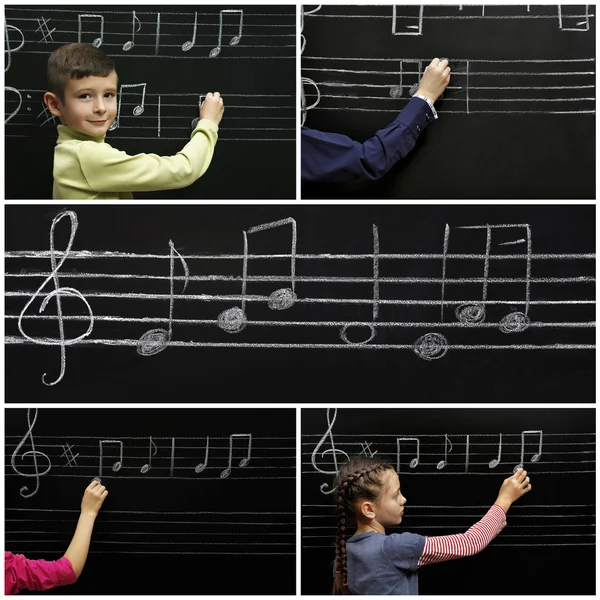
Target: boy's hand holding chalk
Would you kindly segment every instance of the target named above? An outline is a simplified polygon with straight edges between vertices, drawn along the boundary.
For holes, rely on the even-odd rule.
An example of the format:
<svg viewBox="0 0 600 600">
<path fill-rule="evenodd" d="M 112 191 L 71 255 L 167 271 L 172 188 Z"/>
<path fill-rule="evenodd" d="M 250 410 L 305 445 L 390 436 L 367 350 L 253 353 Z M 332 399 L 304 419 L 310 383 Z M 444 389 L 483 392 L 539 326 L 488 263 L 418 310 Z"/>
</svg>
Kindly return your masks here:
<svg viewBox="0 0 600 600">
<path fill-rule="evenodd" d="M 495 504 L 501 507 L 506 513 L 514 501 L 515 501 L 525 494 L 529 492 L 532 488 L 529 477 L 524 469 L 520 468 L 510 477 L 504 480 Z"/>
<path fill-rule="evenodd" d="M 441 60 L 435 57 L 426 68 L 421 79 L 419 86 L 416 93 L 430 100 L 432 104 L 440 97 L 450 82 L 450 74 L 451 70 L 446 59 Z"/>
<path fill-rule="evenodd" d="M 219 92 L 208 93 L 205 98 L 205 99 L 200 108 L 200 119 L 208 119 L 212 121 L 218 126 L 223 116 L 224 106 L 222 98 Z"/>
</svg>

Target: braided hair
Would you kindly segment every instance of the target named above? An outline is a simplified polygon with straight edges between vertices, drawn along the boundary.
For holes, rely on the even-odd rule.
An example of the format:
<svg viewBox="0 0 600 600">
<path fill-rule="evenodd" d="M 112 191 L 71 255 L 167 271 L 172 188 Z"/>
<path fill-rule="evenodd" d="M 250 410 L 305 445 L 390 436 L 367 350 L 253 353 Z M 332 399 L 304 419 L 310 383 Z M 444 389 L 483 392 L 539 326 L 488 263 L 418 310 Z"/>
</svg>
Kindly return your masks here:
<svg viewBox="0 0 600 600">
<path fill-rule="evenodd" d="M 336 501 L 337 532 L 336 539 L 336 555 L 335 559 L 336 573 L 332 593 L 334 595 L 341 595 L 350 594 L 348 582 L 346 542 L 346 520 L 354 516 L 354 506 L 357 500 L 376 500 L 381 495 L 381 475 L 388 470 L 395 470 L 392 465 L 381 460 L 361 456 L 352 458 L 340 468 L 336 481 L 337 490 Z"/>
</svg>

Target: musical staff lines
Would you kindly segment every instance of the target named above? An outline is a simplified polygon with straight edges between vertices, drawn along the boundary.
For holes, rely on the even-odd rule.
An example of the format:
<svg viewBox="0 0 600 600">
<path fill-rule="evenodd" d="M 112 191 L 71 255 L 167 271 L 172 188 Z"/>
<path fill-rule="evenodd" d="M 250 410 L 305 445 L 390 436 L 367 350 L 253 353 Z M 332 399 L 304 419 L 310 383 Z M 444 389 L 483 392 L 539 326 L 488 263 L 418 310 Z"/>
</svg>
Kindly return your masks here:
<svg viewBox="0 0 600 600">
<path fill-rule="evenodd" d="M 389 244 L 376 225 L 365 227 L 364 235 L 373 237 L 373 252 L 361 254 L 301 253 L 302 229 L 292 217 L 275 222 L 255 225 L 242 232 L 244 254 L 200 254 L 178 251 L 175 237 L 169 244 L 170 252 L 163 254 L 73 249 L 75 230 L 67 249 L 7 251 L 5 255 L 6 345 L 33 343 L 61 347 L 61 371 L 54 384 L 64 376 L 66 347 L 89 345 L 137 347 L 140 354 L 148 357 L 169 348 L 218 348 L 408 350 L 423 360 L 439 360 L 449 351 L 581 351 L 594 349 L 595 310 L 595 255 L 591 253 L 535 253 L 535 230 L 526 224 L 449 227 L 439 233 L 440 253 L 388 253 Z M 66 214 L 76 224 L 76 214 L 66 210 L 53 220 L 52 231 Z M 173 269 L 175 252 L 185 271 Z M 252 253 L 248 249 L 248 235 L 252 235 Z M 60 278 L 71 286 L 61 288 Z M 51 275 L 46 271 L 50 257 Z M 170 273 L 164 261 L 171 261 Z"/>
<path fill-rule="evenodd" d="M 10 34 L 5 31 L 5 44 L 9 56 L 17 51 L 26 54 L 47 54 L 60 46 L 77 42 L 90 43 L 121 60 L 128 57 L 147 57 L 201 60 L 246 59 L 295 59 L 296 38 L 294 9 L 286 10 L 286 6 L 278 6 L 270 13 L 266 6 L 246 7 L 242 10 L 216 9 L 191 12 L 104 10 L 91 14 L 74 9 L 8 7 L 5 12 L 5 25 L 11 28 Z M 20 36 L 28 43 L 26 47 L 18 43 Z M 220 47 L 222 37 L 224 41 L 219 52 L 213 51 Z M 48 26 L 55 27 L 48 33 Z M 40 30 L 44 25 L 46 32 Z"/>
<path fill-rule="evenodd" d="M 452 70 L 452 80 L 439 103 L 438 113 L 450 114 L 595 114 L 595 57 L 571 59 L 493 60 L 448 57 Z M 313 85 L 305 87 L 307 110 L 331 110 L 397 113 L 402 107 L 397 100 L 409 101 L 429 61 L 424 58 L 358 58 L 311 56 L 303 55 L 302 74 Z"/>
<path fill-rule="evenodd" d="M 141 139 L 188 140 L 198 118 L 199 96 L 205 96 L 207 92 L 173 93 L 160 93 L 142 81 L 142 83 L 121 84 L 119 91 L 119 113 L 106 138 L 106 142 L 119 139 L 130 140 Z M 291 94 L 256 94 L 232 93 L 222 90 L 222 95 L 227 98 L 227 120 L 219 129 L 219 141 L 295 141 L 295 96 Z M 54 138 L 56 134 L 55 123 L 39 110 L 45 90 L 25 88 L 19 90 L 9 88 L 20 97 L 15 105 L 12 96 L 7 97 L 7 111 L 12 110 L 4 124 L 10 124 L 6 131 L 6 137 L 30 137 L 34 128 L 41 128 L 43 137 Z M 124 90 L 137 87 L 137 92 Z"/>
<path fill-rule="evenodd" d="M 96 522 L 90 549 L 91 554 L 111 553 L 124 554 L 159 554 L 180 555 L 184 554 L 247 555 L 295 555 L 295 512 L 243 511 L 195 511 L 103 510 Z M 72 525 L 76 520 L 78 511 L 63 509 L 41 508 L 7 508 L 5 518 L 6 545 L 14 552 L 49 554 L 63 553 L 72 536 Z"/>
</svg>

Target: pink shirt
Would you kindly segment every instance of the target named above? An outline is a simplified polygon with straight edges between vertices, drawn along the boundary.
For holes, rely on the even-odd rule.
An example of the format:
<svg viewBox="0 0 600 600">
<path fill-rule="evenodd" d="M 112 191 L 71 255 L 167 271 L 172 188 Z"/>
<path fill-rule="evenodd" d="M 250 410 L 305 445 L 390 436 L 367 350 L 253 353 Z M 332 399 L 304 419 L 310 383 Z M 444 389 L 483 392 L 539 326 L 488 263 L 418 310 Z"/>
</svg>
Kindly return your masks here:
<svg viewBox="0 0 600 600">
<path fill-rule="evenodd" d="M 30 590 L 41 591 L 64 585 L 73 584 L 77 578 L 70 562 L 67 558 L 63 557 L 55 561 L 31 560 L 22 555 L 5 552 L 5 595 L 15 595 L 22 590 Z"/>
</svg>

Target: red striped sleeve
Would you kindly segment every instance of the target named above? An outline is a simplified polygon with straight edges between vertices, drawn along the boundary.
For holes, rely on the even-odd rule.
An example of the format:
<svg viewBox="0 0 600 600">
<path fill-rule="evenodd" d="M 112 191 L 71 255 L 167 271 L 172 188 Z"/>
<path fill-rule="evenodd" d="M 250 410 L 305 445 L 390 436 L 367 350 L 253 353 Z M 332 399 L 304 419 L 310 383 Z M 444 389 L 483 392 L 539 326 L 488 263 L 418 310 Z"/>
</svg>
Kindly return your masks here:
<svg viewBox="0 0 600 600">
<path fill-rule="evenodd" d="M 464 533 L 445 536 L 426 537 L 425 545 L 417 567 L 429 564 L 442 562 L 462 557 L 471 556 L 480 552 L 499 534 L 506 525 L 506 514 L 502 508 L 497 505 L 493 505 L 483 518 Z"/>
</svg>

